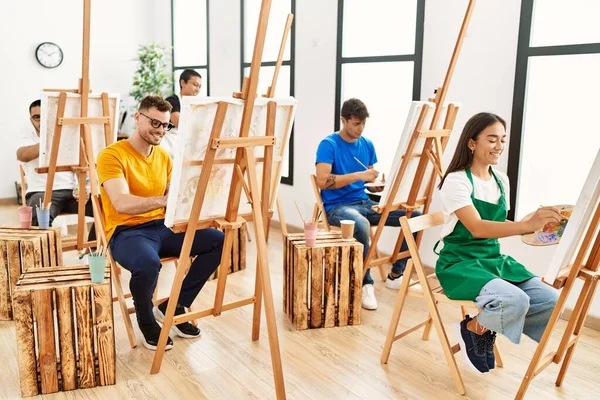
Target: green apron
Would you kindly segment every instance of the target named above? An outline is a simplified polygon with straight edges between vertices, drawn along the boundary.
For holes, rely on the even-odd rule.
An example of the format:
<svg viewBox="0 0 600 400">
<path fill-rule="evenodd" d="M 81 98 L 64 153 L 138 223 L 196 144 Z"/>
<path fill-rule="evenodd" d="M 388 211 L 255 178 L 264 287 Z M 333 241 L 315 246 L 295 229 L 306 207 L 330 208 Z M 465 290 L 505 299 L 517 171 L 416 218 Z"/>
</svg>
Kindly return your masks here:
<svg viewBox="0 0 600 400">
<path fill-rule="evenodd" d="M 444 245 L 439 254 L 436 250 L 439 240 L 434 247 L 434 252 L 439 255 L 436 266 L 436 274 L 446 294 L 450 299 L 459 300 L 474 300 L 482 289 L 489 281 L 498 278 L 515 283 L 520 283 L 536 276 L 511 257 L 500 254 L 500 247 L 498 239 L 492 238 L 475 238 L 459 220 L 452 233 L 443 238 Z M 501 194 L 497 204 L 475 199 L 473 190 L 471 197 L 474 206 L 483 220 L 502 222 L 506 221 L 507 209 L 504 187 L 490 167 L 491 173 L 500 188 Z M 465 171 L 472 185 L 473 180 L 470 168 Z"/>
</svg>

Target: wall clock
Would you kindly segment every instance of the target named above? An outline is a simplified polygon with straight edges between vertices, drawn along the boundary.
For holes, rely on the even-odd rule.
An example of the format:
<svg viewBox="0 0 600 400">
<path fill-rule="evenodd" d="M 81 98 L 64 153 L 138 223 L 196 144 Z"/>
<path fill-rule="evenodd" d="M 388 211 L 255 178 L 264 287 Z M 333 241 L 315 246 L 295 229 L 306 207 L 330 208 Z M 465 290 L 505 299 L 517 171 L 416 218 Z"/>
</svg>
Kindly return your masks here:
<svg viewBox="0 0 600 400">
<path fill-rule="evenodd" d="M 36 49 L 35 53 L 37 61 L 44 67 L 49 68 L 53 68 L 57 67 L 62 63 L 63 59 L 63 53 L 60 47 L 54 43 L 48 42 L 44 42 L 39 45 Z"/>
</svg>

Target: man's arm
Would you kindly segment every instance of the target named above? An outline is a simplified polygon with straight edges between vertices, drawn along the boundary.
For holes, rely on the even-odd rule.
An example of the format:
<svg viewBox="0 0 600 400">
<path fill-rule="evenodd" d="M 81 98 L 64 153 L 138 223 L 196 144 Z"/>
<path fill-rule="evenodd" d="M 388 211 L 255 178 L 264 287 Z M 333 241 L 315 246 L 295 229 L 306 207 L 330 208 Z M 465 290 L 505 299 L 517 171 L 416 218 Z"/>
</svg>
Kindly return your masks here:
<svg viewBox="0 0 600 400">
<path fill-rule="evenodd" d="M 332 165 L 327 163 L 316 163 L 316 170 L 317 184 L 321 190 L 336 189 L 346 186 L 360 180 L 368 182 L 369 181 L 373 181 L 378 177 L 378 172 L 373 169 L 341 175 L 336 175 L 331 173 Z"/>
<path fill-rule="evenodd" d="M 134 215 L 141 214 L 165 207 L 167 202 L 167 196 L 141 197 L 130 194 L 126 179 L 121 177 L 107 180 L 102 184 L 110 200 L 117 212 L 123 214 Z"/>
<path fill-rule="evenodd" d="M 170 120 L 172 124 L 173 124 L 175 128 L 178 128 L 179 119 L 180 115 L 180 112 L 172 112 L 170 116 Z"/>
<path fill-rule="evenodd" d="M 19 147 L 16 153 L 17 160 L 21 162 L 28 162 L 37 159 L 39 156 L 39 144 L 33 144 L 31 145 Z"/>
</svg>

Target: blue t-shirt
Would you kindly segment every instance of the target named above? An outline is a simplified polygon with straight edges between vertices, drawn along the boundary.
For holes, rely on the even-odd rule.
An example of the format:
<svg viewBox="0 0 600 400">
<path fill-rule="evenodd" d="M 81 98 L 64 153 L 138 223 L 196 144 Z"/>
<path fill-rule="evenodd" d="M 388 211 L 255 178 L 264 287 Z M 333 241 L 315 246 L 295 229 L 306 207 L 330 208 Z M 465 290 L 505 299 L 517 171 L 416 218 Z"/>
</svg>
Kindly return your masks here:
<svg viewBox="0 0 600 400">
<path fill-rule="evenodd" d="M 353 158 L 355 157 L 367 166 L 374 165 L 377 161 L 376 155 L 373 143 L 368 139 L 361 136 L 358 140 L 352 143 L 347 142 L 341 138 L 338 132 L 328 136 L 320 142 L 317 150 L 316 159 L 316 163 L 325 163 L 333 165 L 331 173 L 337 175 L 342 175 L 366 170 Z M 364 190 L 365 181 L 358 181 L 338 189 L 328 189 L 320 191 L 326 212 L 337 205 L 350 203 L 361 200 L 367 200 L 368 197 Z"/>
</svg>

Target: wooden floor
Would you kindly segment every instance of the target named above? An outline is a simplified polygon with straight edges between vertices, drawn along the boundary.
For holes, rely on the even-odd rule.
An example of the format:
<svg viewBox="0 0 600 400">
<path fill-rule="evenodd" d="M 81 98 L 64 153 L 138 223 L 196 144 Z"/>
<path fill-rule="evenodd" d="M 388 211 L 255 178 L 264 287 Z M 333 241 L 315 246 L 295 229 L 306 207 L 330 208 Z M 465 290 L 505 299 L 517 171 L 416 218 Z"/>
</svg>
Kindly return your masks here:
<svg viewBox="0 0 600 400">
<path fill-rule="evenodd" d="M 377 311 L 362 311 L 362 326 L 296 331 L 282 312 L 282 245 L 279 231 L 272 230 L 268 249 L 286 388 L 288 399 L 447 399 L 458 398 L 481 399 L 510 399 L 514 397 L 536 345 L 526 337 L 518 347 L 499 337 L 505 367 L 483 375 L 471 370 L 459 352 L 457 358 L 467 390 L 467 396 L 457 396 L 435 332 L 428 342 L 421 341 L 419 331 L 395 343 L 388 365 L 381 365 L 379 360 L 397 291 L 386 289 L 381 281 L 375 284 L 379 307 Z M 153 353 L 140 345 L 130 350 L 120 313 L 115 313 L 117 356 L 117 385 L 56 394 L 40 397 L 52 399 L 271 399 L 275 397 L 266 326 L 263 319 L 260 341 L 251 342 L 252 307 L 225 312 L 221 317 L 207 317 L 200 321 L 202 337 L 194 340 L 174 338 L 174 349 L 166 353 L 161 372 L 155 376 L 149 374 Z M 600 332 L 585 328 L 563 387 L 557 389 L 554 384 L 559 367 L 553 364 L 535 379 L 528 392 L 527 399 L 598 399 L 600 368 Z M 0 321 L 0 399 L 19 399 L 19 385 L 14 323 Z M 229 276 L 226 301 L 249 296 L 254 289 L 254 241 L 248 245 L 248 269 Z M 407 327 L 425 317 L 424 304 L 418 299 L 409 297 L 401 325 Z M 198 307 L 208 306 L 214 298 L 215 282 L 208 282 L 194 304 Z M 17 222 L 16 207 L 0 207 L 0 225 Z M 458 323 L 460 314 L 459 308 L 443 306 L 442 315 L 447 324 Z M 166 265 L 160 279 L 161 296 L 168 293 L 173 267 Z M 554 333 L 552 345 L 556 345 L 560 334 Z M 66 258 L 76 259 L 71 252 Z"/>
</svg>

